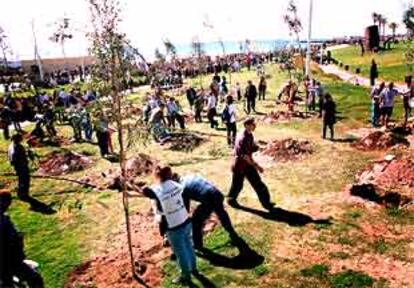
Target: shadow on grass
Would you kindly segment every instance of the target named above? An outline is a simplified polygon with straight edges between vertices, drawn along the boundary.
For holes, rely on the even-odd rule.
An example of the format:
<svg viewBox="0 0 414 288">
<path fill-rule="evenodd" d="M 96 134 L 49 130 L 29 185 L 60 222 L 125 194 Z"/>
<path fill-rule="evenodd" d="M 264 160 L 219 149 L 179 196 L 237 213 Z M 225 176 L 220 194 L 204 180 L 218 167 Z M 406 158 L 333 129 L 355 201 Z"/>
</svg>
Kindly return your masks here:
<svg viewBox="0 0 414 288">
<path fill-rule="evenodd" d="M 200 282 L 202 286 L 201 287 L 206 288 L 214 288 L 217 286 L 212 282 L 208 279 L 208 278 L 201 274 L 201 273 L 198 272 L 192 275 Z M 198 286 L 193 283 L 192 283 L 188 286 L 191 287 L 200 287 Z"/>
<path fill-rule="evenodd" d="M 260 255 L 249 247 L 247 243 L 240 237 L 236 237 L 238 238 L 232 240 L 232 243 L 238 248 L 239 252 L 238 256 L 230 257 L 219 254 L 212 250 L 205 248 L 198 250 L 197 255 L 200 257 L 205 259 L 215 266 L 218 266 L 236 270 L 245 270 L 254 268 L 260 265 L 264 262 L 264 257 Z"/>
<path fill-rule="evenodd" d="M 288 211 L 281 208 L 276 207 L 268 211 L 264 211 L 240 205 L 233 208 L 238 209 L 259 216 L 265 219 L 279 222 L 283 222 L 291 226 L 299 227 L 304 226 L 308 224 L 322 224 L 329 225 L 333 223 L 328 219 L 314 219 L 308 215 L 297 212 Z"/>
<path fill-rule="evenodd" d="M 24 202 L 28 203 L 30 206 L 30 208 L 32 211 L 47 215 L 51 215 L 56 213 L 57 212 L 48 205 L 32 197 L 28 196 L 27 198 L 21 199 Z"/>
<path fill-rule="evenodd" d="M 361 185 L 354 185 L 350 190 L 351 195 L 359 197 L 363 199 L 388 207 L 393 207 L 397 208 L 406 205 L 413 200 L 409 198 L 396 192 L 386 192 L 385 195 L 380 195 L 377 191 L 375 185 L 371 184 L 363 184 Z"/>
</svg>

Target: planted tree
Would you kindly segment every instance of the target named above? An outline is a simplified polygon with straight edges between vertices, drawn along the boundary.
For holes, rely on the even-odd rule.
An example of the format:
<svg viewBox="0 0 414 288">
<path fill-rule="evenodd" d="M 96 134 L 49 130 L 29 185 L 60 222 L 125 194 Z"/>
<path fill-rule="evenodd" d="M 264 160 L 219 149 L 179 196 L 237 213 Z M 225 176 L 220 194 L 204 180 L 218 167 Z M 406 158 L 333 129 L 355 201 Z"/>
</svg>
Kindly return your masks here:
<svg viewBox="0 0 414 288">
<path fill-rule="evenodd" d="M 301 48 L 300 37 L 300 33 L 302 32 L 303 28 L 302 23 L 298 15 L 298 9 L 296 4 L 294 0 L 291 0 L 288 5 L 287 11 L 285 15 L 284 16 L 284 21 L 287 25 L 291 36 L 295 37 L 298 46 L 300 59 L 300 66 L 302 66 L 302 75 L 304 75 L 305 71 L 304 57 L 303 52 Z M 295 74 L 299 75 L 297 70 Z M 294 77 L 297 78 L 302 78 L 300 77 Z"/>
<path fill-rule="evenodd" d="M 414 34 L 414 6 L 410 6 L 404 13 L 403 16 L 403 22 L 407 30 L 407 36 L 410 41 L 413 38 Z"/>
<path fill-rule="evenodd" d="M 61 46 L 63 58 L 64 58 L 65 64 L 67 64 L 66 61 L 66 57 L 65 46 L 66 40 L 72 39 L 73 38 L 73 34 L 70 30 L 70 19 L 66 17 L 65 17 L 55 22 L 56 29 L 55 31 L 49 39 L 53 42 L 58 44 Z"/>
<path fill-rule="evenodd" d="M 406 42 L 406 46 L 404 55 L 407 68 L 407 77 L 412 77 L 414 64 L 414 47 L 413 43 L 414 31 L 414 6 L 410 6 L 404 13 L 403 18 L 403 22 L 407 30 L 407 35 L 408 41 Z"/>
<path fill-rule="evenodd" d="M 192 40 L 191 44 L 192 48 L 192 53 L 195 58 L 197 62 L 198 69 L 199 81 L 200 88 L 204 87 L 203 86 L 202 81 L 202 75 L 204 71 L 203 64 L 203 57 L 205 53 L 204 51 L 203 44 L 199 39 L 198 37 L 194 37 Z"/>
<path fill-rule="evenodd" d="M 0 28 L 0 48 L 2 52 L 3 59 L 2 60 L 4 66 L 7 71 L 8 67 L 8 63 L 7 54 L 9 53 L 10 49 L 7 42 L 7 36 L 4 29 L 1 26 Z"/>
<path fill-rule="evenodd" d="M 168 38 L 163 40 L 164 46 L 165 46 L 166 54 L 172 58 L 175 58 L 177 54 L 177 51 L 175 46 Z"/>
<path fill-rule="evenodd" d="M 119 147 L 119 162 L 121 173 L 121 183 L 122 201 L 124 209 L 127 236 L 131 267 L 131 271 L 135 279 L 140 280 L 136 272 L 137 265 L 135 263 L 132 245 L 129 215 L 129 207 L 128 196 L 125 185 L 127 178 L 125 165 L 126 163 L 127 149 L 132 146 L 133 142 L 137 139 L 145 139 L 148 134 L 146 129 L 140 125 L 140 121 L 137 122 L 133 128 L 130 122 L 131 115 L 125 112 L 127 100 L 123 93 L 125 86 L 125 75 L 134 67 L 131 67 L 131 59 L 134 55 L 131 53 L 130 44 L 125 34 L 120 31 L 120 22 L 121 22 L 119 2 L 116 0 L 87 0 L 89 4 L 93 31 L 89 35 L 91 43 L 91 53 L 97 60 L 92 72 L 94 81 L 99 83 L 99 89 L 103 95 L 110 96 L 108 101 L 101 101 L 100 105 L 109 107 L 112 114 L 112 118 L 116 125 L 118 145 Z M 125 133 L 127 129 L 128 134 Z"/>
</svg>

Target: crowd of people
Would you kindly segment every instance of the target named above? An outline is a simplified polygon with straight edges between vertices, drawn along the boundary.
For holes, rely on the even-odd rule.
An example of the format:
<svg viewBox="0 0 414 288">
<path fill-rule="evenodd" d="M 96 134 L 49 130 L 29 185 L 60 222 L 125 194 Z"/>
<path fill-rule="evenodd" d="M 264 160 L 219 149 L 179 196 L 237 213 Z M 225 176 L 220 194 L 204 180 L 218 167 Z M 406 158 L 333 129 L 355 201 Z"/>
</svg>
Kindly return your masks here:
<svg viewBox="0 0 414 288">
<path fill-rule="evenodd" d="M 141 115 L 155 141 L 162 144 L 168 141 L 175 129 L 186 129 L 188 116 L 194 117 L 195 125 L 205 122 L 213 129 L 218 129 L 221 121 L 227 131 L 227 143 L 233 150 L 230 190 L 227 194 L 227 205 L 237 208 L 241 206 L 237 200 L 246 179 L 255 192 L 262 207 L 270 212 L 275 208 L 267 186 L 261 178 L 264 168 L 252 157 L 259 148 L 255 140 L 254 135 L 257 123 L 250 115 L 257 112 L 256 102 L 269 99 L 266 75 L 260 61 L 253 62 L 258 78 L 256 83 L 249 79 L 244 87 L 239 82 L 229 86 L 226 76 L 221 76 L 226 68 L 213 66 L 211 84 L 206 88 L 187 86 L 182 90 L 176 89 L 166 92 L 159 83 L 146 96 Z M 30 198 L 29 151 L 21 144 L 24 138 L 31 146 L 57 137 L 56 122 L 69 124 L 73 130 L 73 140 L 77 142 L 86 141 L 91 143 L 95 132 L 101 155 L 105 157 L 114 152 L 111 143 L 110 115 L 101 110 L 92 115 L 88 108 L 101 98 L 99 94 L 93 91 L 86 91 L 61 89 L 50 95 L 46 93 L 36 93 L 33 97 L 15 98 L 8 92 L 0 102 L 0 122 L 5 140 L 10 138 L 9 126 L 13 125 L 16 132 L 8 149 L 8 158 L 18 177 L 17 195 L 23 202 Z M 225 195 L 212 183 L 200 175 L 176 175 L 169 166 L 159 166 L 153 171 L 154 183 L 145 187 L 129 186 L 129 196 L 146 196 L 154 201 L 154 213 L 160 225 L 160 233 L 167 238 L 175 256 L 181 273 L 175 282 L 186 285 L 190 283 L 192 275 L 198 275 L 195 250 L 204 250 L 202 231 L 203 226 L 210 214 L 215 212 L 233 242 L 241 241 L 224 206 Z M 289 80 L 277 95 L 273 95 L 276 105 L 286 104 L 287 113 L 293 113 L 302 95 L 306 111 L 320 117 L 322 122 L 322 136 L 325 140 L 329 129 L 331 140 L 334 140 L 334 126 L 336 122 L 336 103 L 320 82 L 315 79 L 305 78 L 301 85 Z M 400 94 L 404 97 L 405 123 L 411 110 L 410 102 L 414 94 L 414 87 L 410 82 L 406 92 L 398 92 L 392 82 L 387 86 L 382 82 L 378 87 L 374 87 L 371 94 L 373 103 L 372 122 L 374 126 L 383 124 L 387 127 L 392 114 L 395 97 Z M 3 249 L 9 249 L 11 256 L 18 260 L 1 273 L 7 276 L 0 280 L 7 284 L 11 282 L 10 276 L 17 275 L 28 282 L 31 287 L 44 287 L 40 275 L 24 262 L 24 254 L 22 246 L 4 248 L 6 244 L 0 241 Z M 10 204 L 10 193 L 0 193 L 1 231 L 12 237 L 17 233 L 9 218 L 4 214 Z M 191 112 L 185 112 L 177 97 L 171 96 L 178 90 L 177 95 L 184 94 Z M 36 127 L 26 136 L 23 132 L 22 121 L 33 121 Z M 241 118 L 237 104 L 242 104 L 246 118 L 242 122 L 244 128 L 239 134 L 237 125 Z M 190 217 L 190 201 L 200 203 Z M 303 94 L 299 90 L 299 85 L 304 87 Z"/>
</svg>

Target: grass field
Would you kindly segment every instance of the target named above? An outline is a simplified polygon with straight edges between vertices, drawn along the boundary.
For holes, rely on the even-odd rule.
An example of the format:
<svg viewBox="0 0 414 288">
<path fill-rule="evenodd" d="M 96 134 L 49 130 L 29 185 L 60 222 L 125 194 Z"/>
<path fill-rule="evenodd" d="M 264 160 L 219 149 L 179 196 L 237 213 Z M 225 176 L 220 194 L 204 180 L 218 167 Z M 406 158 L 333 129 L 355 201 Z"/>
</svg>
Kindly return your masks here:
<svg viewBox="0 0 414 288">
<path fill-rule="evenodd" d="M 404 54 L 406 49 L 406 43 L 400 43 L 392 46 L 392 50 L 382 51 L 378 53 L 371 53 L 367 52 L 364 56 L 361 56 L 361 51 L 359 46 L 350 46 L 345 48 L 332 51 L 332 56 L 345 65 L 349 65 L 350 69 L 349 72 L 355 73 L 357 68 L 361 68 L 361 75 L 369 78 L 370 67 L 372 59 L 375 59 L 378 65 L 379 75 L 379 79 L 386 81 L 392 81 L 402 83 L 404 82 L 404 78 L 408 72 Z"/>
<path fill-rule="evenodd" d="M 251 269 L 241 270 L 217 266 L 206 260 L 199 259 L 198 266 L 201 272 L 218 287 L 366 287 L 362 286 L 341 286 L 349 280 L 353 283 L 368 283 L 373 280 L 375 287 L 387 287 L 388 279 L 367 276 L 364 270 L 354 274 L 335 268 L 336 259 L 343 261 L 368 255 L 382 255 L 391 259 L 399 258 L 412 261 L 409 242 L 374 242 L 361 236 L 360 223 L 378 222 L 397 223 L 405 229 L 413 229 L 414 215 L 381 214 L 362 208 L 357 209 L 342 203 L 340 195 L 347 184 L 352 183 L 355 173 L 365 166 L 367 162 L 381 155 L 377 152 L 361 152 L 354 149 L 346 141 L 338 142 L 323 141 L 320 136 L 320 119 L 303 121 L 298 120 L 288 124 L 258 124 L 255 138 L 266 141 L 290 137 L 312 141 L 315 152 L 301 161 L 275 164 L 267 167 L 263 177 L 277 206 L 287 211 L 302 212 L 300 217 L 331 218 L 333 225 L 311 223 L 307 225 L 295 225 L 255 212 L 250 213 L 228 208 L 237 231 L 254 251 L 265 257 L 263 263 Z M 105 251 L 111 244 L 111 234 L 119 231 L 122 223 L 122 213 L 120 196 L 114 192 L 92 190 L 61 182 L 34 179 L 31 191 L 33 196 L 50 205 L 58 212 L 52 215 L 42 215 L 29 210 L 27 205 L 15 200 L 9 214 L 18 227 L 25 235 L 28 258 L 40 262 L 40 270 L 46 281 L 46 287 L 62 287 L 70 270 L 84 261 Z M 213 182 L 226 194 L 230 184 L 230 165 L 231 153 L 226 144 L 225 132 L 211 130 L 207 123 L 199 124 L 191 123 L 187 129 L 204 134 L 208 141 L 190 152 L 163 150 L 157 144 L 135 147 L 129 153 L 142 152 L 154 156 L 165 164 L 169 164 L 180 174 L 199 173 Z M 366 126 L 369 115 L 370 101 L 365 89 L 340 82 L 318 75 L 337 103 L 341 121 L 337 125 L 337 139 L 347 139 L 347 130 Z M 274 66 L 268 66 L 268 100 L 258 103 L 258 111 L 265 113 L 274 109 L 273 99 L 287 77 Z M 231 258 L 236 254 L 236 249 L 231 246 L 226 233 L 220 227 L 207 237 L 206 246 L 216 252 Z M 77 178 L 91 172 L 105 170 L 109 164 L 100 158 L 97 147 L 86 144 L 72 144 L 69 149 L 87 152 L 97 163 L 89 169 L 69 176 Z M 247 183 L 239 199 L 242 204 L 260 210 L 256 196 Z M 258 81 L 255 72 L 245 71 L 239 74 L 232 74 L 233 84 L 237 81 L 244 86 L 249 78 Z M 174 262 L 166 262 L 164 266 L 165 276 L 164 287 L 172 287 L 169 281 L 176 273 Z M 147 211 L 150 205 L 149 201 L 140 201 L 133 202 L 133 210 Z M 11 171 L 4 154 L 0 154 L 0 173 Z M 327 259 L 314 256 L 331 251 L 332 246 L 343 248 L 344 253 L 335 252 Z M 238 103 L 239 120 L 244 118 L 243 104 Z M 1 138 L 0 151 L 6 151 L 8 143 Z M 71 133 L 69 127 L 60 127 L 59 132 L 67 135 Z M 36 151 L 41 155 L 48 153 L 51 149 L 43 148 Z M 14 181 L 1 179 L 9 187 L 14 187 Z M 399 252 L 391 253 L 389 247 L 399 246 Z M 142 94 L 130 97 L 139 102 Z M 181 104 L 186 107 L 186 99 L 181 95 Z M 203 78 L 203 86 L 207 86 L 209 79 Z M 397 119 L 402 116 L 399 108 L 396 112 Z"/>
</svg>

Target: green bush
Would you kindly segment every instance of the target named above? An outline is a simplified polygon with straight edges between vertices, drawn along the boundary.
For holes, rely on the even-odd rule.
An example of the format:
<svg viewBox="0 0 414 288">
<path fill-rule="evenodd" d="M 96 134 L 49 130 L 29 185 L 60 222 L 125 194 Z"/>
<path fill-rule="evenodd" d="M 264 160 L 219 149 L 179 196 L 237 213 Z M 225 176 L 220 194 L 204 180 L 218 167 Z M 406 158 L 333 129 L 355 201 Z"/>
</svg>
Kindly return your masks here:
<svg viewBox="0 0 414 288">
<path fill-rule="evenodd" d="M 300 272 L 302 276 L 307 277 L 314 277 L 320 279 L 326 278 L 326 275 L 327 277 L 329 271 L 329 267 L 327 265 L 321 264 L 317 264 L 312 266 L 301 270 Z"/>
<path fill-rule="evenodd" d="M 334 288 L 359 288 L 370 287 L 374 284 L 374 280 L 368 275 L 358 272 L 352 270 L 349 270 L 335 274 L 330 277 L 331 286 Z"/>
</svg>

